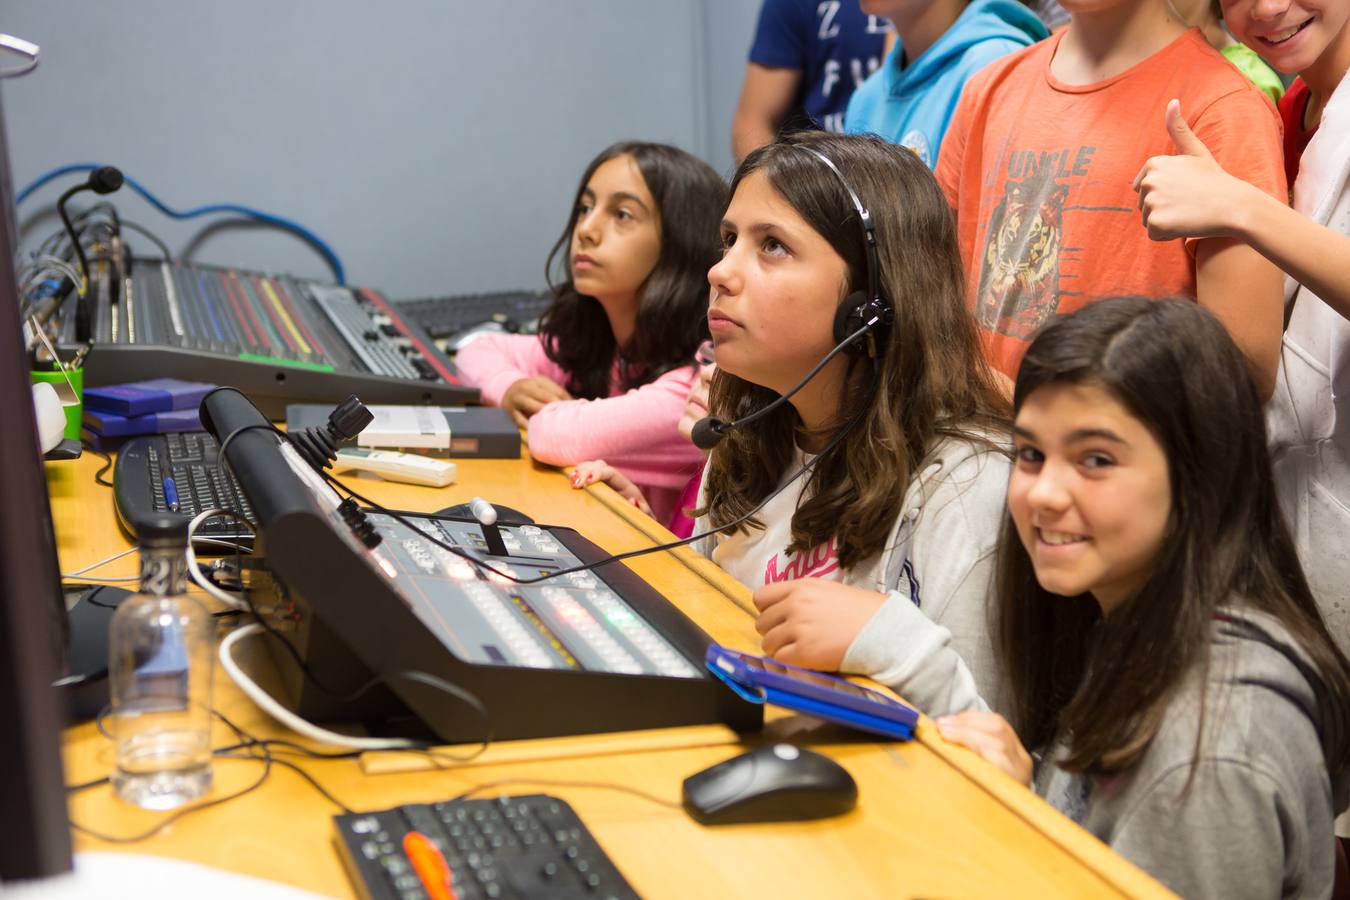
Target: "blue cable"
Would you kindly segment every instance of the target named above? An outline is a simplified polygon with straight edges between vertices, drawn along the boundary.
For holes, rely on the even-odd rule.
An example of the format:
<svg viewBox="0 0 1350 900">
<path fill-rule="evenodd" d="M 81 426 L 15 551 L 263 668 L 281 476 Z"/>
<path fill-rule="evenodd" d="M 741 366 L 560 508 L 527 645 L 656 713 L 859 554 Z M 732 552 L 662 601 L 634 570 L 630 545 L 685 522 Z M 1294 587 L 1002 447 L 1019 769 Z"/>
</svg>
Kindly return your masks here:
<svg viewBox="0 0 1350 900">
<path fill-rule="evenodd" d="M 169 207 L 133 178 L 124 175 L 124 182 L 162 213 L 174 219 L 185 219 L 220 213 L 232 213 L 245 216 L 297 234 L 321 253 L 332 270 L 337 282 L 345 285 L 345 270 L 336 254 L 327 243 L 307 228 L 291 220 L 248 207 L 232 204 L 211 204 L 184 211 L 178 211 Z M 59 167 L 44 174 L 23 188 L 16 197 L 16 206 L 23 203 L 30 195 L 51 181 L 69 174 L 87 172 L 99 168 L 101 164 L 79 163 Z"/>
</svg>

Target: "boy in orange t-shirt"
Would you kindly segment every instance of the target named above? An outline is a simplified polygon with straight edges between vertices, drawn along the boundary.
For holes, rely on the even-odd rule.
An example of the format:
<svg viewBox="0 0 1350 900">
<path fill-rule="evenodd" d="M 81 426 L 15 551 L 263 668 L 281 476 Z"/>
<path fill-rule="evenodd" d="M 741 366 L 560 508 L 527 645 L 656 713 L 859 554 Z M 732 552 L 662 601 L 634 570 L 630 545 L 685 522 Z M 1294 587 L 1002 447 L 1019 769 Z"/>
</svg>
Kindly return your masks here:
<svg viewBox="0 0 1350 900">
<path fill-rule="evenodd" d="M 1163 0 L 1064 0 L 1073 20 L 1065 32 L 991 64 L 968 82 L 943 145 L 936 174 L 953 207 L 974 310 L 991 364 L 1013 378 L 1031 335 L 1055 314 L 1070 312 L 1099 298 L 1121 295 L 1194 297 L 1221 319 L 1246 356 L 1263 396 L 1273 389 L 1280 344 L 1281 290 L 1279 272 L 1250 248 L 1228 238 L 1152 243 L 1142 225 L 1132 180 L 1147 158 L 1175 151 L 1161 112 L 1177 97 L 1191 124 L 1226 170 L 1277 198 L 1286 198 L 1279 120 L 1271 103 L 1195 31 L 1170 16 Z"/>
</svg>

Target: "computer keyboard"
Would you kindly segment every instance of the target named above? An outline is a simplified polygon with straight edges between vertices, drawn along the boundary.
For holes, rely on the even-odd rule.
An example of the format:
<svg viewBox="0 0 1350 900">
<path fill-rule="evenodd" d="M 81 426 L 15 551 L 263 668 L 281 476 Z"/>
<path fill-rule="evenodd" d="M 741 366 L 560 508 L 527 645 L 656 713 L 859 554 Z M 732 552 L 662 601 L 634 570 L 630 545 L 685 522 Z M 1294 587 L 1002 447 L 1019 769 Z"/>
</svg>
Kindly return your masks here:
<svg viewBox="0 0 1350 900">
<path fill-rule="evenodd" d="M 461 800 L 406 805 L 378 812 L 346 814 L 335 817 L 339 849 L 359 895 L 368 900 L 425 900 L 429 897 L 403 848 L 403 837 L 414 830 L 426 836 L 441 852 L 451 869 L 454 894 L 459 900 L 487 898 L 587 898 L 616 900 L 638 897 L 566 801 L 547 795 L 537 795 Z"/>
<path fill-rule="evenodd" d="M 504 291 L 479 294 L 470 294 L 438 298 L 406 300 L 396 302 L 397 310 L 415 322 L 435 340 L 448 339 L 473 326 L 490 321 L 496 321 L 504 325 L 507 331 L 533 332 L 535 322 L 551 302 L 552 294 L 546 292 Z"/>
<path fill-rule="evenodd" d="M 114 473 L 114 497 L 119 520 L 131 536 L 135 537 L 142 522 L 153 513 L 176 512 L 190 518 L 207 509 L 218 507 L 240 512 L 256 527 L 257 521 L 252 509 L 232 475 L 226 470 L 223 475 L 217 465 L 218 445 L 214 437 L 204 431 L 139 437 L 126 443 L 118 453 Z M 205 520 L 195 532 L 196 536 L 246 543 L 252 542 L 250 531 L 229 517 L 217 516 Z M 228 548 L 217 547 L 215 552 L 226 553 Z M 210 545 L 206 545 L 200 550 L 205 556 Z"/>
</svg>

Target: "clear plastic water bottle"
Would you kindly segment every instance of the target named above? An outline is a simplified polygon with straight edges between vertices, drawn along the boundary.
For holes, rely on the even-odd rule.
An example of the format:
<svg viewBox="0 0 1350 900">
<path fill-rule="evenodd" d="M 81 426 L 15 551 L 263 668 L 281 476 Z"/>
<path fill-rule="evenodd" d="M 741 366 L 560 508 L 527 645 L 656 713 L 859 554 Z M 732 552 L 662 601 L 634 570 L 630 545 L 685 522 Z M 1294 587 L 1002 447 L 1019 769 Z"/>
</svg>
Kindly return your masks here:
<svg viewBox="0 0 1350 900">
<path fill-rule="evenodd" d="M 111 726 L 116 745 L 116 766 L 111 782 L 122 800 L 150 809 L 172 809 L 205 794 L 211 787 L 211 700 L 215 645 L 213 620 L 203 606 L 187 593 L 187 519 L 166 512 L 140 527 L 140 593 L 125 599 L 113 615 L 110 630 L 109 670 L 112 706 Z"/>
</svg>

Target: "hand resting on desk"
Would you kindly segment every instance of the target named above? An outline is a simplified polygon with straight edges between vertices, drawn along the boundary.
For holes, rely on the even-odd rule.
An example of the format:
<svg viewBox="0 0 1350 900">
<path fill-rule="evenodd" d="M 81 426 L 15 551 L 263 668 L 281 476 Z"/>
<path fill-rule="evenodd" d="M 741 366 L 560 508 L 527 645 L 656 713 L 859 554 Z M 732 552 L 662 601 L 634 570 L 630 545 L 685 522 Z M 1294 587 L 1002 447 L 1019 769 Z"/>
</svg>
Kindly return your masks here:
<svg viewBox="0 0 1350 900">
<path fill-rule="evenodd" d="M 509 386 L 502 397 L 500 406 L 508 412 L 519 427 L 528 427 L 528 419 L 549 403 L 574 399 L 565 388 L 545 376 L 537 376 L 520 379 Z"/>
<path fill-rule="evenodd" d="M 1032 761 L 1010 724 L 1001 715 L 985 712 L 969 711 L 937 719 L 936 723 L 939 731 L 946 740 L 967 747 L 1023 785 L 1030 787 L 1032 774 Z"/>
</svg>

